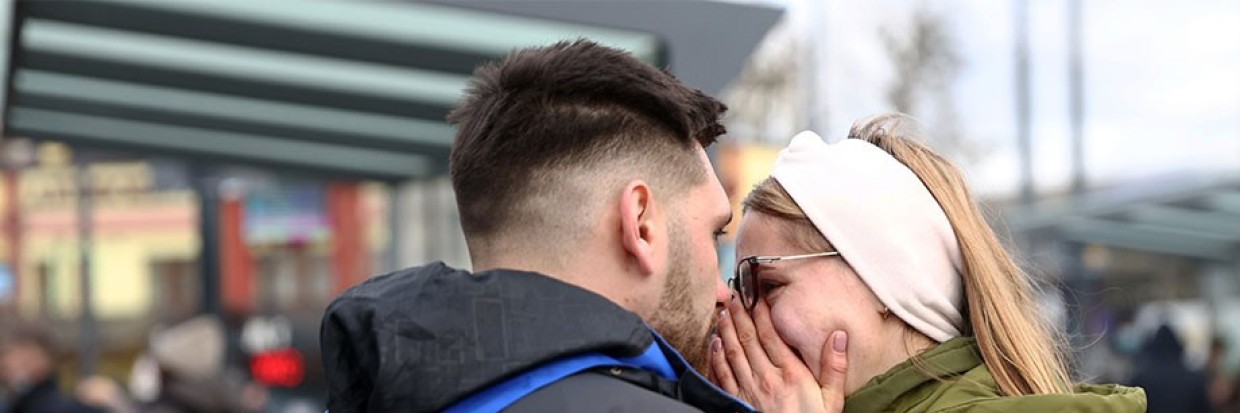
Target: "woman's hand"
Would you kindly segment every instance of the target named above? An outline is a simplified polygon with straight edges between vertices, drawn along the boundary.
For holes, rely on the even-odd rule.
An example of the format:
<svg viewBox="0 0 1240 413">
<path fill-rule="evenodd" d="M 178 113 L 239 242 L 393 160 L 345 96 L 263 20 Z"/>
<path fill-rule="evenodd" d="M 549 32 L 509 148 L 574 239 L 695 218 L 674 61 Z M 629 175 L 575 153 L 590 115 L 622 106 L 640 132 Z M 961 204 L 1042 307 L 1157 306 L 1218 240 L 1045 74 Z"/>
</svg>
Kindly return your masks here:
<svg viewBox="0 0 1240 413">
<path fill-rule="evenodd" d="M 734 297 L 721 315 L 718 335 L 711 341 L 711 379 L 725 390 L 739 397 L 760 410 L 774 413 L 797 412 L 821 412 L 834 413 L 843 411 L 847 359 L 845 353 L 847 346 L 847 334 L 843 331 L 834 331 L 824 345 L 821 353 L 823 382 L 819 384 L 812 373 L 777 334 L 770 319 L 769 309 L 764 301 L 759 300 L 753 311 L 753 320 Z"/>
</svg>

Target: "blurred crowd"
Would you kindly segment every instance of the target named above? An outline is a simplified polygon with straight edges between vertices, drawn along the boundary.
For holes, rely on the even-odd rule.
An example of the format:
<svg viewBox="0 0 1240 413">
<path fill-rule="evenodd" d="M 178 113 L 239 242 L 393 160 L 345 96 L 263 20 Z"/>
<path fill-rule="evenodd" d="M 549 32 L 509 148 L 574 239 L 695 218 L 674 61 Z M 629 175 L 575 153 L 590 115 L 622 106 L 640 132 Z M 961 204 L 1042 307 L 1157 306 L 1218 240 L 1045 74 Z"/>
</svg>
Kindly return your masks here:
<svg viewBox="0 0 1240 413">
<path fill-rule="evenodd" d="M 1096 381 L 1121 383 L 1146 389 L 1149 413 L 1177 412 L 1194 413 L 1240 413 L 1240 382 L 1234 369 L 1228 367 L 1227 361 L 1239 348 L 1232 346 L 1222 337 L 1216 337 L 1211 342 L 1209 355 L 1203 367 L 1196 368 L 1189 362 L 1184 341 L 1173 325 L 1163 324 L 1150 334 L 1143 334 L 1131 325 L 1122 323 L 1117 329 L 1106 337 L 1105 342 L 1090 346 L 1081 355 L 1080 366 L 1084 373 Z"/>
<path fill-rule="evenodd" d="M 14 320 L 4 320 L 0 325 L 0 413 L 243 413 L 267 411 L 267 391 L 260 385 L 230 376 L 224 369 L 224 330 L 221 322 L 210 316 L 200 316 L 151 333 L 148 351 L 135 362 L 128 377 L 89 376 L 70 386 L 59 379 L 70 366 L 60 350 L 63 345 L 42 325 Z M 1208 359 L 1203 368 L 1193 370 L 1185 360 L 1185 346 L 1174 328 L 1165 324 L 1147 338 L 1133 332 L 1122 327 L 1108 337 L 1106 349 L 1109 354 L 1089 353 L 1084 355 L 1085 368 L 1107 367 L 1096 378 L 1146 388 L 1150 413 L 1173 412 L 1240 413 L 1240 381 L 1234 371 L 1224 366 L 1229 353 L 1239 350 L 1221 339 L 1213 340 Z"/>
<path fill-rule="evenodd" d="M 224 327 L 220 321 L 210 316 L 200 316 L 172 326 L 158 329 L 150 335 L 148 351 L 138 358 L 126 378 L 97 375 L 83 378 L 70 386 L 60 379 L 69 366 L 54 335 L 42 325 L 10 319 L 3 320 L 0 330 L 0 385 L 4 397 L 0 399 L 0 412 L 13 413 L 240 413 L 264 411 L 267 399 L 266 390 L 257 384 L 231 377 L 224 369 L 225 346 Z"/>
</svg>

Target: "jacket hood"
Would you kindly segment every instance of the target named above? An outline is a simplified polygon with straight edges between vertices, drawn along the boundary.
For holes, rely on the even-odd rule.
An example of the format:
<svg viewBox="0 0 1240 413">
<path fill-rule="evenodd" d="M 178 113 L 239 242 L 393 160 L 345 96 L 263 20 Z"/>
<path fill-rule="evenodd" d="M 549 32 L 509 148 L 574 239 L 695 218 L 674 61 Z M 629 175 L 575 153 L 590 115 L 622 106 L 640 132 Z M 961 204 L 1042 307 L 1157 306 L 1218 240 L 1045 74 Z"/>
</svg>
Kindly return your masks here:
<svg viewBox="0 0 1240 413">
<path fill-rule="evenodd" d="M 635 357 L 655 342 L 652 334 L 638 316 L 594 293 L 540 274 L 513 270 L 494 270 L 473 274 L 437 263 L 376 277 L 346 291 L 327 308 L 321 328 L 322 355 L 329 387 L 328 408 L 334 412 L 389 411 L 438 411 L 475 392 L 545 362 L 571 354 L 598 352 L 618 357 Z"/>
</svg>

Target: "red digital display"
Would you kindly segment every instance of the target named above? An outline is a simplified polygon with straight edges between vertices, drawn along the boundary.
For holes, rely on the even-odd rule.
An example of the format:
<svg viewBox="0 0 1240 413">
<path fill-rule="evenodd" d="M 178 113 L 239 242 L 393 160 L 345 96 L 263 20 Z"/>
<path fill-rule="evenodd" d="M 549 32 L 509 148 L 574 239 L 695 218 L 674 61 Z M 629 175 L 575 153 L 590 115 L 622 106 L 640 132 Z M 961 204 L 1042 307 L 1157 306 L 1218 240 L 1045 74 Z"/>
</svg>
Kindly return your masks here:
<svg viewBox="0 0 1240 413">
<path fill-rule="evenodd" d="M 256 381 L 268 386 L 289 388 L 297 386 L 303 381 L 305 373 L 304 358 L 300 352 L 293 348 L 285 348 L 255 354 L 251 359 L 250 367 L 252 375 Z"/>
</svg>

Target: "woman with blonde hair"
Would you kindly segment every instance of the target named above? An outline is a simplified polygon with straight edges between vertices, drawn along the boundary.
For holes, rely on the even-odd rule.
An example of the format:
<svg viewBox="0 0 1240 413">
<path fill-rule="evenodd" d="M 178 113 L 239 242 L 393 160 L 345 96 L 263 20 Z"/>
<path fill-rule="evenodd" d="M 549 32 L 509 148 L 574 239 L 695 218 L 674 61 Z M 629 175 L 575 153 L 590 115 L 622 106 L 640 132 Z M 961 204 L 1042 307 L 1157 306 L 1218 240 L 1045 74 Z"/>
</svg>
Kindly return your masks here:
<svg viewBox="0 0 1240 413">
<path fill-rule="evenodd" d="M 746 198 L 737 243 L 737 263 L 732 304 L 720 314 L 719 337 L 712 342 L 712 377 L 721 387 L 768 411 L 929 412 L 1145 412 L 1144 391 L 1115 385 L 1076 384 L 1070 376 L 1061 339 L 1038 309 L 1035 286 L 1010 256 L 983 217 L 960 172 L 952 163 L 916 140 L 916 121 L 900 114 L 887 114 L 854 124 L 848 139 L 829 145 L 812 132 L 801 132 L 780 155 L 772 174 Z M 820 383 L 832 371 L 845 371 L 844 400 L 839 400 Z M 847 357 L 829 357 L 847 350 Z"/>
</svg>

